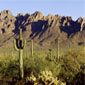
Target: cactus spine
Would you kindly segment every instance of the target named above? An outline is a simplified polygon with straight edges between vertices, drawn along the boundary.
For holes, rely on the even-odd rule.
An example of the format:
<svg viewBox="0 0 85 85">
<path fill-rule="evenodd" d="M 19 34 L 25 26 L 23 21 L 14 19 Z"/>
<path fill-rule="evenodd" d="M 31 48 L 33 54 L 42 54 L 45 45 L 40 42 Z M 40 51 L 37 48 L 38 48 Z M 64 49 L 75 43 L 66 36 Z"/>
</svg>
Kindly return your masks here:
<svg viewBox="0 0 85 85">
<path fill-rule="evenodd" d="M 19 66 L 20 75 L 19 73 L 20 79 L 23 79 L 24 75 L 24 71 L 23 62 L 23 50 L 25 46 L 25 42 L 27 41 L 23 40 L 22 33 L 22 28 L 19 27 L 19 38 L 14 40 L 14 44 L 16 49 L 19 53 L 19 62 L 20 68 Z"/>
</svg>

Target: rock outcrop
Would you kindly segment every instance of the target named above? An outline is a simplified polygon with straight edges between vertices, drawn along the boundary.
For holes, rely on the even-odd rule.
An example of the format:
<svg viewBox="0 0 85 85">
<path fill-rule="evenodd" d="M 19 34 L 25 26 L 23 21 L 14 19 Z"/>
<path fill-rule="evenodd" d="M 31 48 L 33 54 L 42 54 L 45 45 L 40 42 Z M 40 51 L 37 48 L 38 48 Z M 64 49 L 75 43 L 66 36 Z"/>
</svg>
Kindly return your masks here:
<svg viewBox="0 0 85 85">
<path fill-rule="evenodd" d="M 1 12 L 0 15 L 0 34 L 5 34 L 3 33 L 7 34 L 11 33 L 15 28 L 15 24 L 14 24 L 16 19 L 9 10 L 5 10 Z"/>
</svg>

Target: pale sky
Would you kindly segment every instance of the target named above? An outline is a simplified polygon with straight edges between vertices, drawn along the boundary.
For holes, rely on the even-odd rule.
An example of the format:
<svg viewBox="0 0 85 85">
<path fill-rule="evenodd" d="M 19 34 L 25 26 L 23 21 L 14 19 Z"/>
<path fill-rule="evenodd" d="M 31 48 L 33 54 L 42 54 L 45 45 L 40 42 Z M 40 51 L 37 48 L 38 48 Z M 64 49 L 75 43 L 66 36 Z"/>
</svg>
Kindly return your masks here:
<svg viewBox="0 0 85 85">
<path fill-rule="evenodd" d="M 81 16 L 84 17 L 85 17 L 85 0 L 0 0 L 0 11 L 4 11 L 2 10 L 7 9 L 11 10 L 14 15 L 18 13 L 25 13 L 23 14 L 28 13 L 34 13 L 36 11 L 40 11 L 45 15 L 51 14 L 55 15 L 53 14 L 58 14 L 62 16 L 72 16 L 72 18 L 76 20 L 77 18 Z"/>
</svg>

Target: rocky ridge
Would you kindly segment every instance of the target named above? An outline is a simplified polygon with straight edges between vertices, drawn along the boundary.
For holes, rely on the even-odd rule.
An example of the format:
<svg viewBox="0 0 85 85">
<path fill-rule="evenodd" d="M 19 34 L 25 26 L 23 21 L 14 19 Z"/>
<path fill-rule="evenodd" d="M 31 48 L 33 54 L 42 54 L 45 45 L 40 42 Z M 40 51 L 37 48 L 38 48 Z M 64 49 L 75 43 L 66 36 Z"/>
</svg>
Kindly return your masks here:
<svg viewBox="0 0 85 85">
<path fill-rule="evenodd" d="M 76 45 L 84 45 L 85 43 L 85 18 L 79 17 L 76 21 L 72 20 L 73 19 L 69 16 L 65 16 L 53 15 L 48 15 L 46 16 L 44 15 L 40 12 L 36 11 L 36 12 L 32 14 L 28 14 L 22 15 L 24 14 L 18 14 L 17 16 L 13 16 L 11 12 L 9 10 L 5 10 L 0 12 L 0 35 L 1 37 L 5 36 L 5 38 L 4 39 L 13 35 L 17 35 L 18 33 L 18 29 L 20 25 L 22 25 L 23 33 L 24 36 L 27 40 L 32 39 L 33 39 L 41 45 L 47 45 L 49 46 L 57 43 L 58 39 L 60 44 L 61 45 L 65 45 L 69 43 L 70 41 L 71 45 L 73 44 Z M 4 38 L 0 38 L 0 41 L 4 40 L 3 39 Z"/>
</svg>

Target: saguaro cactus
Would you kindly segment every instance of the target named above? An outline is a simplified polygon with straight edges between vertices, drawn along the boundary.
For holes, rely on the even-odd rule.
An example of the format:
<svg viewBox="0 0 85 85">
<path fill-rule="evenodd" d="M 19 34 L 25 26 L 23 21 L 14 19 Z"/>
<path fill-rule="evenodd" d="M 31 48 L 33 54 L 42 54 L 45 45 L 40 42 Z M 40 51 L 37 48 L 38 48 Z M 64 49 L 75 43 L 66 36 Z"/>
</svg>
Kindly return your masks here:
<svg viewBox="0 0 85 85">
<path fill-rule="evenodd" d="M 19 27 L 19 35 L 18 39 L 15 39 L 14 42 L 15 47 L 18 52 L 19 50 L 19 58 L 20 70 L 20 75 L 19 73 L 21 80 L 24 76 L 24 72 L 23 63 L 23 50 L 25 46 L 26 41 L 24 39 L 23 41 L 22 32 L 22 28 Z"/>
<path fill-rule="evenodd" d="M 58 50 L 57 54 L 58 60 L 60 59 L 59 50 L 60 52 L 59 45 L 59 38 L 58 36 L 57 43 L 57 52 Z"/>
<path fill-rule="evenodd" d="M 31 55 L 33 58 L 34 49 L 32 48 L 34 48 L 33 44 L 33 40 L 31 40 Z"/>
</svg>

